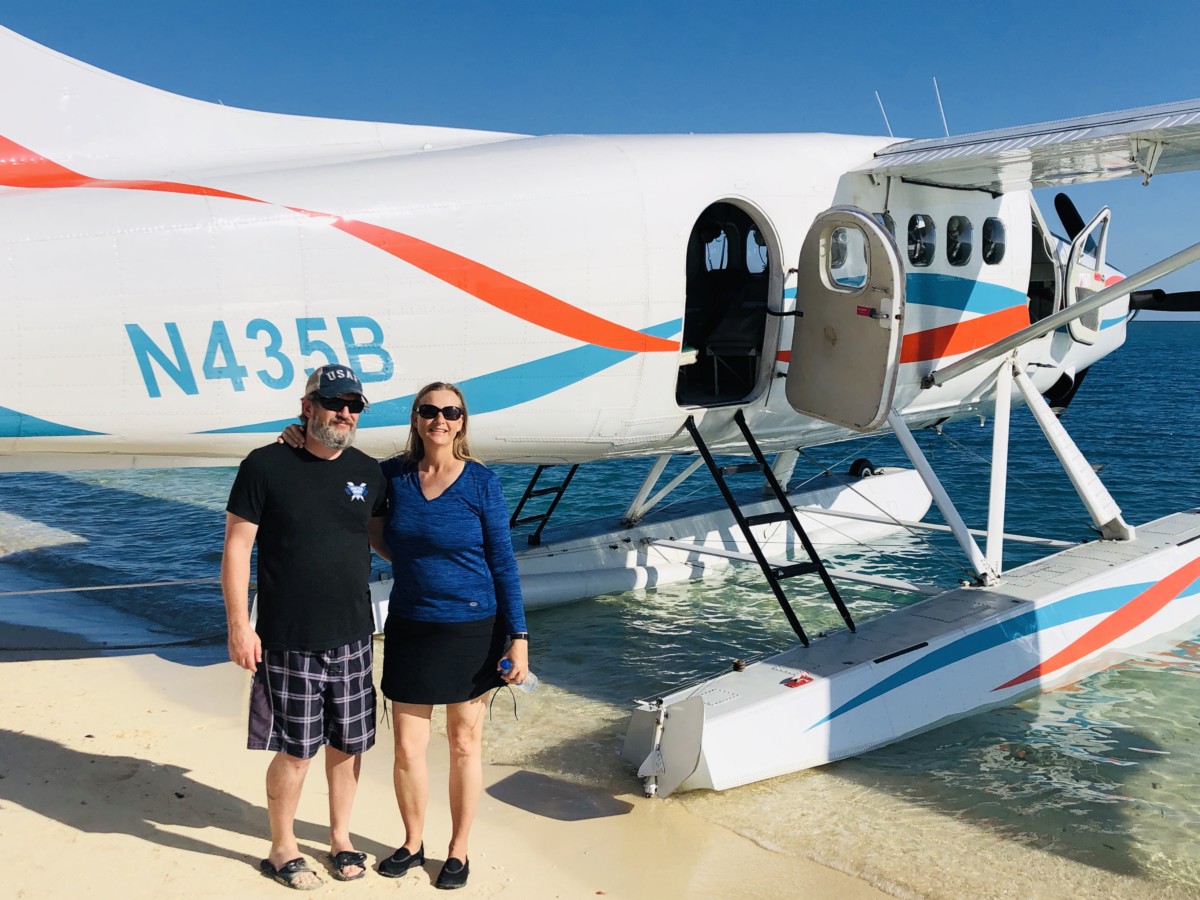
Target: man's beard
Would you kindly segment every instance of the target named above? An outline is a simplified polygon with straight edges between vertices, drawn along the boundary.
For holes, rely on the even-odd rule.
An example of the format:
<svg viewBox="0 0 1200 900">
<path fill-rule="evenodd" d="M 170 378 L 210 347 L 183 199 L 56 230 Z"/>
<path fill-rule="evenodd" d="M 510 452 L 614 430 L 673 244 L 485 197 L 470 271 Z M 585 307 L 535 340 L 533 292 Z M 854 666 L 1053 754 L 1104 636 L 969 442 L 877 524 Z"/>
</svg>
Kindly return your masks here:
<svg viewBox="0 0 1200 900">
<path fill-rule="evenodd" d="M 341 450 L 351 446 L 355 437 L 356 425 L 352 424 L 345 430 L 339 430 L 334 427 L 334 422 L 323 424 L 311 421 L 308 427 L 311 437 L 328 448 L 335 450 Z"/>
</svg>

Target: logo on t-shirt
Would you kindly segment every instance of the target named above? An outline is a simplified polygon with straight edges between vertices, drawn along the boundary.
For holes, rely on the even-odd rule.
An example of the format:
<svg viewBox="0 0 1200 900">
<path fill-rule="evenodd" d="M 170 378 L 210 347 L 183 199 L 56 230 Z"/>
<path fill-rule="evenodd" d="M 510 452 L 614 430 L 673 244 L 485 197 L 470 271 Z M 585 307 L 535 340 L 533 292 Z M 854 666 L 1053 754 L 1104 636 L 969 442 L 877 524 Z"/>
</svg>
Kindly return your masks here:
<svg viewBox="0 0 1200 900">
<path fill-rule="evenodd" d="M 345 492 L 351 497 L 351 501 L 365 501 L 367 493 L 367 487 L 366 482 L 356 485 L 352 482 L 347 482 Z"/>
</svg>

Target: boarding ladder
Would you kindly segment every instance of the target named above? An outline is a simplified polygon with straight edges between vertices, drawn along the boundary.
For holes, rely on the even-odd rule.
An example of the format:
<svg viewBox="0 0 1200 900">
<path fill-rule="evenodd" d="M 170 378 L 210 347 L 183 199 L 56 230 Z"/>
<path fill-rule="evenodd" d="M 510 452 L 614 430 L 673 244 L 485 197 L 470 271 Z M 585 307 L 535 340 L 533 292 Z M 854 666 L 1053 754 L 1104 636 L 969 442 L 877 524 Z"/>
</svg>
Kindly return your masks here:
<svg viewBox="0 0 1200 900">
<path fill-rule="evenodd" d="M 559 484 L 546 486 L 541 488 L 536 487 L 544 471 L 556 467 L 552 465 L 538 465 L 510 519 L 510 528 L 537 522 L 537 528 L 528 537 L 529 546 L 539 546 L 542 531 L 559 502 L 578 468 L 578 463 L 569 468 L 564 478 Z M 550 504 L 542 513 L 520 518 L 522 510 L 531 498 L 551 496 Z"/>
<path fill-rule="evenodd" d="M 685 426 L 701 454 L 788 621 L 804 646 L 809 646 L 809 641 L 781 585 L 782 580 L 800 575 L 817 574 L 851 632 L 856 630 L 850 613 L 809 538 L 801 525 L 789 500 L 749 429 L 740 408 L 733 417 L 756 461 L 723 466 L 718 465 L 700 434 L 693 417 L 688 416 Z M 780 511 L 747 516 L 742 511 L 726 480 L 726 476 L 756 470 L 761 472 L 780 506 Z M 752 531 L 752 526 L 787 521 L 804 547 L 808 562 L 770 561 Z"/>
</svg>

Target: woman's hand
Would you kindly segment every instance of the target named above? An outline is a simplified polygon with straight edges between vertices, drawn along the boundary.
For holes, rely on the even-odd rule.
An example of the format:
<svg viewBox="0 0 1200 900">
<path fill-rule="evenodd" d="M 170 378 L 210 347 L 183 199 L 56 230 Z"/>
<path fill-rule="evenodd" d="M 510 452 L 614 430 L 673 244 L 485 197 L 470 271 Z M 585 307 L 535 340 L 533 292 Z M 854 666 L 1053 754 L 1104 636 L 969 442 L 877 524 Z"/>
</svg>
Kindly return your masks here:
<svg viewBox="0 0 1200 900">
<path fill-rule="evenodd" d="M 305 430 L 300 426 L 294 423 L 287 426 L 277 439 L 277 443 L 285 443 L 294 448 L 298 449 L 304 447 L 305 443 Z"/>
<path fill-rule="evenodd" d="M 528 654 L 528 639 L 516 639 L 511 642 L 508 650 L 501 659 L 508 659 L 512 666 L 506 672 L 498 662 L 497 669 L 504 681 L 510 684 L 522 684 L 529 671 Z"/>
</svg>

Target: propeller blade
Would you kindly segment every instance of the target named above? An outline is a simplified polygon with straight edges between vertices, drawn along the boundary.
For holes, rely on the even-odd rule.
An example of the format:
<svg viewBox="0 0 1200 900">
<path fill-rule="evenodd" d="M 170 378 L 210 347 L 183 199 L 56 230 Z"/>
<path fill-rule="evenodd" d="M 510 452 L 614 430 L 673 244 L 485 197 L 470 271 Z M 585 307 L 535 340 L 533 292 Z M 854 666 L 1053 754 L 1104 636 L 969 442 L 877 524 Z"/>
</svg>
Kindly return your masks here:
<svg viewBox="0 0 1200 900">
<path fill-rule="evenodd" d="M 1190 291 L 1168 292 L 1158 289 L 1143 291 L 1135 291 L 1130 294 L 1130 307 L 1135 310 L 1146 310 L 1166 312 L 1200 312 L 1200 291 Z"/>
<path fill-rule="evenodd" d="M 1086 223 L 1078 211 L 1072 200 L 1064 193 L 1057 193 L 1054 198 L 1054 207 L 1065 230 L 1069 240 L 1073 241 L 1086 227 Z"/>
</svg>

